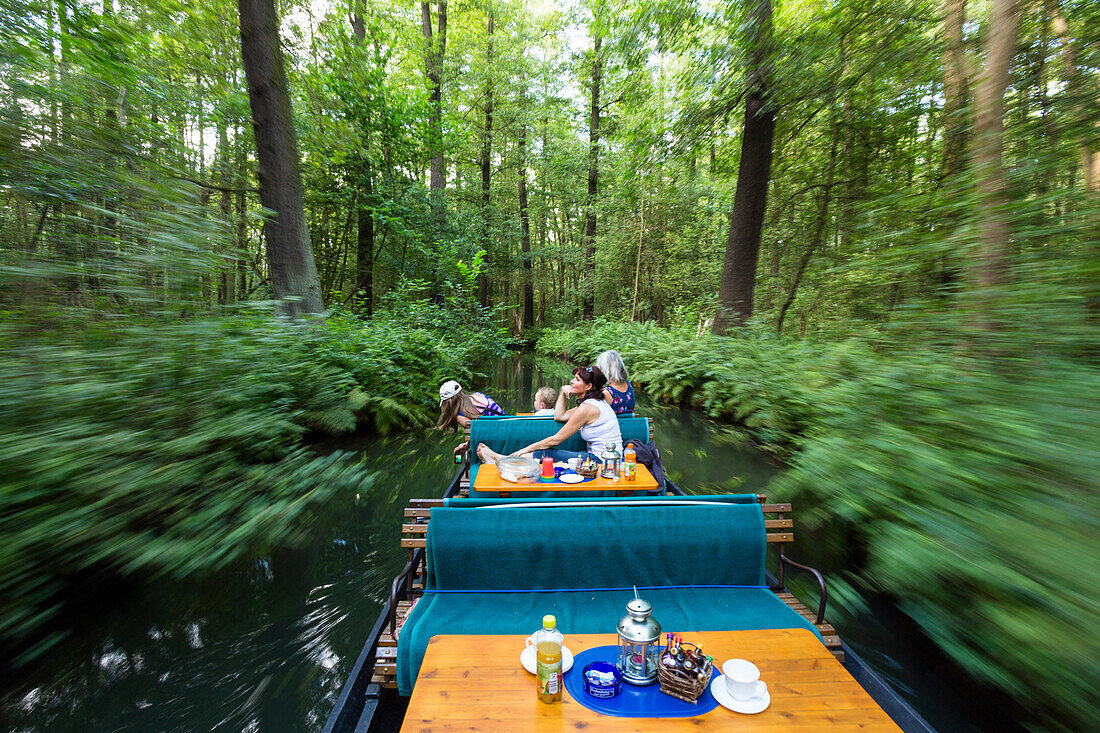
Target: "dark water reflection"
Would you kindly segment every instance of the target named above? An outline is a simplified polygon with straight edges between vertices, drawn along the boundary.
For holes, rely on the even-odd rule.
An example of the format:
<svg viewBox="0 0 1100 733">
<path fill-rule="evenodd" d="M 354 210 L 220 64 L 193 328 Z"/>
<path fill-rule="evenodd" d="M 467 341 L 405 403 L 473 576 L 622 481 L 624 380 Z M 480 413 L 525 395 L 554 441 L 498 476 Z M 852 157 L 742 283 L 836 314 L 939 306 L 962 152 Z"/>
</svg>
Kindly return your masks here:
<svg viewBox="0 0 1100 733">
<path fill-rule="evenodd" d="M 443 454 L 454 439 L 416 433 L 386 438 L 357 436 L 348 441 L 363 449 L 357 458 L 379 471 L 373 494 L 338 496 L 315 524 L 311 541 L 303 548 L 280 548 L 264 558 L 239 564 L 199 581 L 160 580 L 99 599 L 64 631 L 68 636 L 45 656 L 4 680 L 0 700 L 0 731 L 307 731 L 321 728 L 383 602 L 383 590 L 401 567 L 403 552 L 397 546 L 402 507 L 409 497 L 435 494 L 454 465 Z"/>
<path fill-rule="evenodd" d="M 405 558 L 398 541 L 402 510 L 409 498 L 438 495 L 455 469 L 450 453 L 457 436 L 418 431 L 388 438 L 363 432 L 317 443 L 318 451 L 346 450 L 378 474 L 372 494 L 338 496 L 317 520 L 309 544 L 298 549 L 280 548 L 264 558 L 239 564 L 198 581 L 159 580 L 137 588 L 124 589 L 90 603 L 62 631 L 68 636 L 42 658 L 3 680 L 0 689 L 0 731 L 314 731 L 323 724 Z M 988 718 L 968 712 L 975 685 L 951 667 L 929 667 L 919 637 L 890 627 L 890 609 L 878 612 L 851 602 L 847 614 L 839 603 L 829 615 L 849 643 L 854 643 L 938 724 L 951 729 L 1012 727 L 1003 714 Z M 640 412 L 656 417 L 656 433 L 669 477 L 682 486 L 706 492 L 761 490 L 782 467 L 690 410 L 653 404 L 639 395 Z M 529 410 L 534 391 L 541 385 L 560 387 L 572 374 L 562 362 L 524 357 L 501 360 L 485 383 L 472 386 L 488 392 L 511 413 Z M 802 535 L 796 557 L 832 566 L 845 556 L 844 550 Z"/>
</svg>

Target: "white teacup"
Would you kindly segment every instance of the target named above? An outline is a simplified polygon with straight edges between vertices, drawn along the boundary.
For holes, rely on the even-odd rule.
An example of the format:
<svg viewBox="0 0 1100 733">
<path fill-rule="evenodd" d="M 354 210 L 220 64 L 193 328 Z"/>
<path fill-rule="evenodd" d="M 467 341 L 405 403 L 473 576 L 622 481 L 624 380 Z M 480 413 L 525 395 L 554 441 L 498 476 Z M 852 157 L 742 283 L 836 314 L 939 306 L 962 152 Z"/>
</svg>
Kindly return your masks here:
<svg viewBox="0 0 1100 733">
<path fill-rule="evenodd" d="M 570 470 L 576 472 L 580 462 L 580 460 L 577 456 L 572 458 L 569 458 L 567 462 Z"/>
<path fill-rule="evenodd" d="M 767 691 L 767 685 L 759 679 L 760 673 L 756 665 L 744 659 L 731 659 L 724 662 L 722 666 L 722 672 L 727 691 L 733 699 L 742 701 L 762 695 Z"/>
<path fill-rule="evenodd" d="M 525 646 L 536 646 L 536 640 L 535 638 L 536 634 L 531 634 L 525 641 Z"/>
</svg>

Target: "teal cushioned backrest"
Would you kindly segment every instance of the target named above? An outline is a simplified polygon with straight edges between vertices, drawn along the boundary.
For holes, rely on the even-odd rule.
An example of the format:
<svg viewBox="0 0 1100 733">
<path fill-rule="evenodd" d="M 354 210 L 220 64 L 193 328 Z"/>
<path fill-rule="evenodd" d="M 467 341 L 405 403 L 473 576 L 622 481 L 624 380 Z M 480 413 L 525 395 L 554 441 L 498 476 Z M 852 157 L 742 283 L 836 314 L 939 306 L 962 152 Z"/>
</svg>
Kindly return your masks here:
<svg viewBox="0 0 1100 733">
<path fill-rule="evenodd" d="M 501 590 L 686 585 L 762 585 L 764 578 L 765 532 L 760 504 L 710 503 L 702 505 L 652 506 L 533 507 L 511 506 L 473 509 L 444 507 L 433 509 L 428 532 L 429 588 L 437 589 L 494 589 Z"/>
<path fill-rule="evenodd" d="M 561 428 L 561 424 L 550 418 L 519 418 L 485 420 L 477 419 L 471 422 L 471 448 L 475 449 L 479 443 L 484 443 L 493 450 L 503 454 L 509 454 L 539 440 L 553 435 Z M 583 450 L 585 445 L 578 435 L 573 435 L 559 447 L 569 450 Z"/>
<path fill-rule="evenodd" d="M 660 502 L 681 501 L 749 504 L 758 502 L 756 494 L 702 495 L 682 495 L 617 496 L 595 499 L 589 496 L 579 496 L 568 494 L 558 494 L 551 499 L 533 496 L 498 498 L 489 497 L 481 498 L 452 497 L 444 500 L 444 505 L 450 507 L 474 508 L 487 506 L 518 505 L 537 503 L 545 503 L 549 501 L 570 503 L 576 502 L 611 501 L 616 503 L 629 502 Z"/>
<path fill-rule="evenodd" d="M 648 442 L 650 438 L 649 429 L 649 419 L 642 417 L 619 417 L 619 424 L 624 442 L 635 440 L 644 444 Z"/>
<path fill-rule="evenodd" d="M 555 434 L 564 425 L 550 418 L 516 417 L 500 417 L 496 418 L 479 418 L 471 421 L 470 436 L 472 466 L 480 463 L 476 454 L 477 445 L 483 443 L 498 453 L 509 454 L 539 440 Z M 619 418 L 619 425 L 624 441 L 636 440 L 645 443 L 649 441 L 649 424 L 646 418 Z M 558 446 L 560 449 L 578 452 L 586 450 L 588 446 L 577 433 L 571 436 Z"/>
</svg>

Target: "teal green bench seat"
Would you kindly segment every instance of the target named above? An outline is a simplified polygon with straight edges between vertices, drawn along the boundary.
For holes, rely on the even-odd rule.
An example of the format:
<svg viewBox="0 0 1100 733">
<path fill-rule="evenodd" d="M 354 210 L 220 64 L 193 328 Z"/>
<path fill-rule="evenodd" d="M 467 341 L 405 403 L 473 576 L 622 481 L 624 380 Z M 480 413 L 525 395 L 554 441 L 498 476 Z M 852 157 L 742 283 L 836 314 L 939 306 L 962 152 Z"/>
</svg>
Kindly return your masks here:
<svg viewBox="0 0 1100 733">
<path fill-rule="evenodd" d="M 515 506 L 540 503 L 569 503 L 578 504 L 605 501 L 624 506 L 633 503 L 659 502 L 663 504 L 678 502 L 699 504 L 704 503 L 735 503 L 752 504 L 759 503 L 761 497 L 756 494 L 694 494 L 690 495 L 654 495 L 594 498 L 571 495 L 563 495 L 548 499 L 541 497 L 524 496 L 501 498 L 492 497 L 480 498 L 450 497 L 442 500 L 442 505 L 448 507 L 477 508 L 491 506 Z"/>
<path fill-rule="evenodd" d="M 473 485 L 481 463 L 476 454 L 477 444 L 484 443 L 493 450 L 506 455 L 556 433 L 564 423 L 560 423 L 549 417 L 482 417 L 472 421 L 470 429 L 470 459 L 469 480 L 471 497 L 492 497 L 493 493 L 476 492 Z M 619 418 L 619 424 L 624 442 L 637 441 L 644 444 L 650 440 L 648 419 L 639 417 Z M 587 450 L 587 444 L 577 433 L 567 439 L 557 447 L 561 449 L 578 452 Z M 582 492 L 591 495 L 597 492 Z"/>
<path fill-rule="evenodd" d="M 653 604 L 653 617 L 668 631 L 798 628 L 817 629 L 764 586 L 765 527 L 760 504 L 708 502 L 687 505 L 639 502 L 621 506 L 565 506 L 548 507 L 512 505 L 481 507 L 438 507 L 431 510 L 425 549 L 427 572 L 424 595 L 408 615 L 397 642 L 397 681 L 400 694 L 410 695 L 430 637 L 439 634 L 530 634 L 546 613 L 553 613 L 563 634 L 606 633 L 612 643 L 617 621 L 623 616 L 636 584 L 641 596 Z"/>
</svg>

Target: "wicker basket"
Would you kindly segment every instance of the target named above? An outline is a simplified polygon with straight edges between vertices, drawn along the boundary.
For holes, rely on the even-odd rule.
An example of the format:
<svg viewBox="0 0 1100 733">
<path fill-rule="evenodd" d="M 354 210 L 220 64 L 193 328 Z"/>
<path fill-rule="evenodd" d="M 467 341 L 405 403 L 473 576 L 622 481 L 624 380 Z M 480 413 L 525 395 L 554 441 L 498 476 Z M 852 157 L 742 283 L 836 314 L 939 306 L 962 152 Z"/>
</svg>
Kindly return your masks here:
<svg viewBox="0 0 1100 733">
<path fill-rule="evenodd" d="M 575 470 L 576 473 L 588 479 L 595 478 L 598 472 L 599 472 L 600 464 L 596 463 L 591 463 L 587 464 L 582 461 Z"/>
<path fill-rule="evenodd" d="M 666 667 L 663 663 L 658 665 L 658 678 L 661 692 L 693 704 L 697 704 L 698 697 L 704 692 L 710 681 L 711 663 L 707 662 L 703 669 L 704 675 L 703 681 L 698 680 L 698 673 L 694 670 L 689 673 L 679 669 Z M 682 646 L 686 649 L 696 649 L 696 645 L 689 642 L 683 642 Z"/>
</svg>

